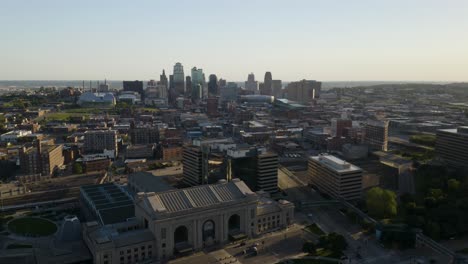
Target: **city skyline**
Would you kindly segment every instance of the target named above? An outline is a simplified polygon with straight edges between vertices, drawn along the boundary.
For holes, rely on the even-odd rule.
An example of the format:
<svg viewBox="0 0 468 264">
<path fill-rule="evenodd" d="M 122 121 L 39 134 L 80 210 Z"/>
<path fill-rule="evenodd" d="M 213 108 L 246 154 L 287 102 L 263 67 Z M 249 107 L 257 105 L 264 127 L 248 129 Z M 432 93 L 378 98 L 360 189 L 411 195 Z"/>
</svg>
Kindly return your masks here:
<svg viewBox="0 0 468 264">
<path fill-rule="evenodd" d="M 2 39 L 1 47 L 0 80 L 79 80 L 100 79 L 121 80 L 150 79 L 162 69 L 169 70 L 178 60 L 188 67 L 199 66 L 208 74 L 215 74 L 229 80 L 244 81 L 250 71 L 261 77 L 268 70 L 278 79 L 289 81 L 308 79 L 336 81 L 466 81 L 464 70 L 468 65 L 468 37 L 464 33 L 468 27 L 468 19 L 464 14 L 468 7 L 468 3 L 461 1 L 406 1 L 376 2 L 363 0 L 346 3 L 323 1 L 293 1 L 286 4 L 282 1 L 253 1 L 220 4 L 216 1 L 183 1 L 177 4 L 147 1 L 141 1 L 136 5 L 122 1 L 79 2 L 43 1 L 39 2 L 15 1 L 2 3 L 0 23 L 9 26 L 0 28 Z"/>
</svg>

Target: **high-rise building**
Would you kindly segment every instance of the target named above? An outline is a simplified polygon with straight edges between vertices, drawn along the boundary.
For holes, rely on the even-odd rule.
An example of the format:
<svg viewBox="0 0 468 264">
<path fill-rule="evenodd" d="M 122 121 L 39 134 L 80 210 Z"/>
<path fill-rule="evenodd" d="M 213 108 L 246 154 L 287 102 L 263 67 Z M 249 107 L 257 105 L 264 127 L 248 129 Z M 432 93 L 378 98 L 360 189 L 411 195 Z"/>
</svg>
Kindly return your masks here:
<svg viewBox="0 0 468 264">
<path fill-rule="evenodd" d="M 192 91 L 192 80 L 191 76 L 186 76 L 185 87 L 186 85 L 185 92 L 187 97 L 191 97 Z"/>
<path fill-rule="evenodd" d="M 286 94 L 286 98 L 289 100 L 295 101 L 303 103 L 308 103 L 315 99 L 319 97 L 321 89 L 321 83 L 314 80 L 303 80 L 296 82 L 292 82 L 288 84 L 285 90 Z"/>
<path fill-rule="evenodd" d="M 282 81 L 280 80 L 273 80 L 272 83 L 272 95 L 276 98 L 282 98 Z"/>
<path fill-rule="evenodd" d="M 373 150 L 383 151 L 387 151 L 388 147 L 388 131 L 389 121 L 376 121 L 368 120 L 365 125 L 364 137 L 364 141 L 368 144 L 370 149 Z"/>
<path fill-rule="evenodd" d="M 35 146 L 21 149 L 20 154 L 20 163 L 22 172 L 26 174 L 40 174 L 43 176 L 49 176 L 59 169 L 58 168 L 64 164 L 63 145 L 47 145 L 43 146 L 38 139 Z"/>
<path fill-rule="evenodd" d="M 167 89 L 166 87 L 161 81 L 157 82 L 155 80 L 151 80 L 147 83 L 147 87 L 145 93 L 145 97 L 146 99 L 153 98 L 162 99 L 166 99 L 167 97 Z"/>
<path fill-rule="evenodd" d="M 101 153 L 105 150 L 113 150 L 116 157 L 118 153 L 117 140 L 117 130 L 92 130 L 84 132 L 84 144 L 83 146 L 85 153 Z"/>
<path fill-rule="evenodd" d="M 333 118 L 331 121 L 331 133 L 333 137 L 341 137 L 346 136 L 345 132 L 347 131 L 346 128 L 348 128 L 352 127 L 352 121 L 349 119 Z"/>
<path fill-rule="evenodd" d="M 468 126 L 463 126 L 453 129 L 443 129 L 437 130 L 436 137 L 435 153 L 439 157 L 449 165 L 455 167 L 468 167 Z"/>
<path fill-rule="evenodd" d="M 255 81 L 255 75 L 252 73 L 251 72 L 248 76 L 247 81 L 245 83 L 245 89 L 254 93 L 255 95 L 258 91 L 258 83 L 259 82 Z"/>
<path fill-rule="evenodd" d="M 329 154 L 325 155 L 314 156 L 309 158 L 308 169 L 308 175 L 311 184 L 317 187 L 320 191 L 329 195 L 334 198 L 341 198 L 348 201 L 360 199 L 362 194 L 362 176 L 363 172 L 360 168 Z"/>
<path fill-rule="evenodd" d="M 208 96 L 211 97 L 219 95 L 218 86 L 218 82 L 217 77 L 215 74 L 211 74 L 210 76 L 209 74 L 208 91 Z"/>
<path fill-rule="evenodd" d="M 200 86 L 201 90 L 201 95 L 203 98 L 203 86 L 205 85 L 205 81 L 203 71 L 202 69 L 198 69 L 195 67 L 193 67 L 191 71 L 192 89 L 198 89 L 198 86 Z M 196 91 L 195 95 L 198 96 L 198 91 Z M 192 90 L 192 95 L 194 95 L 194 93 Z M 196 98 L 192 98 L 192 99 L 196 100 Z"/>
<path fill-rule="evenodd" d="M 185 79 L 184 70 L 182 64 L 179 62 L 178 62 L 174 65 L 173 72 L 173 83 L 175 91 L 177 95 L 177 96 L 184 95 L 185 93 Z"/>
<path fill-rule="evenodd" d="M 198 85 L 192 86 L 192 92 L 191 96 L 192 102 L 196 102 L 198 103 L 202 99 L 203 93 L 203 88 L 201 84 L 196 84 Z"/>
<path fill-rule="evenodd" d="M 149 144 L 158 143 L 159 141 L 159 131 L 157 127 L 134 127 L 136 128 L 131 128 L 129 132 L 130 140 L 132 144 L 142 144 L 146 145 Z"/>
<path fill-rule="evenodd" d="M 226 80 L 225 80 L 221 78 L 220 78 L 218 82 L 218 89 L 220 90 L 225 87 L 226 87 L 227 84 Z"/>
<path fill-rule="evenodd" d="M 231 149 L 227 151 L 227 170 L 228 178 L 239 178 L 245 182 L 251 189 L 257 191 L 262 190 L 269 193 L 276 193 L 278 190 L 278 156 L 276 153 L 270 152 L 263 148 L 255 148 L 237 149 Z"/>
<path fill-rule="evenodd" d="M 183 146 L 183 157 L 182 161 L 183 165 L 183 182 L 188 185 L 193 186 L 207 183 L 207 179 L 203 177 L 202 169 L 203 165 L 203 157 L 201 148 L 197 146 Z"/>
<path fill-rule="evenodd" d="M 130 91 L 139 93 L 142 98 L 143 101 L 144 97 L 144 93 L 143 82 L 141 81 L 135 80 L 137 81 L 123 81 L 123 91 Z"/>
<path fill-rule="evenodd" d="M 260 94 L 263 95 L 272 95 L 272 76 L 271 72 L 267 72 L 265 73 L 264 82 L 262 88 L 260 91 Z"/>
<path fill-rule="evenodd" d="M 209 97 L 211 98 L 207 98 L 206 102 L 207 102 L 206 106 L 207 108 L 206 112 L 209 117 L 215 117 L 219 115 L 218 110 L 218 106 L 219 102 L 218 97 Z"/>
<path fill-rule="evenodd" d="M 162 74 L 160 76 L 160 84 L 165 86 L 166 90 L 169 88 L 168 81 L 168 79 L 165 73 L 165 70 L 163 70 Z"/>
<path fill-rule="evenodd" d="M 238 88 L 237 83 L 233 82 L 228 82 L 226 86 L 220 90 L 220 100 L 223 102 L 231 101 L 235 101 L 237 100 L 238 92 Z"/>
</svg>

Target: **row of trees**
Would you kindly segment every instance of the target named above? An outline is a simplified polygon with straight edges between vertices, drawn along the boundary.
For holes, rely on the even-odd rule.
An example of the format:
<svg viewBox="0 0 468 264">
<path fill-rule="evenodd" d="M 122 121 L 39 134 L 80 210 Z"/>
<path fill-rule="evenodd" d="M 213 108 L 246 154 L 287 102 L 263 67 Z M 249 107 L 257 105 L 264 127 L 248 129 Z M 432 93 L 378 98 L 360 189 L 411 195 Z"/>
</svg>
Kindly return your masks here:
<svg viewBox="0 0 468 264">
<path fill-rule="evenodd" d="M 419 166 L 415 172 L 415 186 L 416 192 L 414 195 L 408 194 L 401 195 L 398 203 L 397 197 L 394 192 L 380 188 L 373 188 L 368 191 L 366 195 L 366 204 L 369 215 L 379 219 L 390 219 L 394 222 L 407 224 L 409 227 L 422 229 L 424 233 L 434 239 L 447 239 L 459 235 L 468 234 L 468 175 L 465 171 L 457 170 L 450 171 L 446 167 L 424 164 Z"/>
</svg>

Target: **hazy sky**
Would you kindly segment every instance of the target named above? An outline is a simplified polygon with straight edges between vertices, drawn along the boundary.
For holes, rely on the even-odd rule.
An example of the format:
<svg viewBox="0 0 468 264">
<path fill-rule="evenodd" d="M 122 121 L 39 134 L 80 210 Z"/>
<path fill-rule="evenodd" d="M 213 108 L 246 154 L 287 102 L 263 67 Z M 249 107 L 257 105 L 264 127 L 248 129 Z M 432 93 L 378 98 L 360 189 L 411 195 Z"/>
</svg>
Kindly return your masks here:
<svg viewBox="0 0 468 264">
<path fill-rule="evenodd" d="M 177 0 L 173 1 L 93 0 L 0 0 L 0 80 L 17 80 L 114 79 L 143 79 L 158 78 L 163 67 L 170 74 L 175 62 L 181 61 L 187 75 L 193 66 L 202 67 L 207 77 L 211 73 L 232 81 L 245 80 L 249 72 L 254 72 L 257 79 L 263 79 L 264 71 L 271 71 L 274 79 L 286 80 L 313 79 L 326 81 L 375 80 L 468 81 L 468 0 L 302 0 Z"/>
</svg>

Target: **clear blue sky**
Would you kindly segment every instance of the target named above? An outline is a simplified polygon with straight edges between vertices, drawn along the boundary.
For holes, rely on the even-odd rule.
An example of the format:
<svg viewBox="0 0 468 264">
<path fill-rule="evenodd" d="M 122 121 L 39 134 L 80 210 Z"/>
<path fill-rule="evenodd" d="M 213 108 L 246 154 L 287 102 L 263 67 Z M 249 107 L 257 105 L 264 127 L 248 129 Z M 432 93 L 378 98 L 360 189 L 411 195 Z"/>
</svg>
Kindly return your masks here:
<svg viewBox="0 0 468 264">
<path fill-rule="evenodd" d="M 163 68 L 170 74 L 175 62 L 181 61 L 187 74 L 194 65 L 204 69 L 205 74 L 215 73 L 220 77 L 235 81 L 245 80 L 249 72 L 254 72 L 257 79 L 262 79 L 265 71 L 271 71 L 274 79 L 286 80 L 313 79 L 328 81 L 363 80 L 416 80 L 439 81 L 468 81 L 468 1 L 460 0 L 234 0 L 119 1 L 89 0 L 0 0 L 0 80 L 35 80 L 144 79 L 157 78 Z"/>
</svg>

